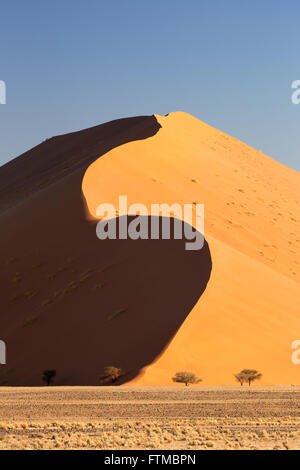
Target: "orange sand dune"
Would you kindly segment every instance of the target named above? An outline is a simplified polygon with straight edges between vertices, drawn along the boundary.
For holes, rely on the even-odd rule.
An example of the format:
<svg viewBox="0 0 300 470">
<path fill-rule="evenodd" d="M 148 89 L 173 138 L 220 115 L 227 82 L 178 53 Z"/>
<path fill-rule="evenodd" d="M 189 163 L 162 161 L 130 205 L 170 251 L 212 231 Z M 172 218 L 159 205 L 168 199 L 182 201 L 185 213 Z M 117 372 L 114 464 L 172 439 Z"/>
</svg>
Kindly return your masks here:
<svg viewBox="0 0 300 470">
<path fill-rule="evenodd" d="M 300 337 L 300 256 L 300 216 L 299 203 L 300 175 L 258 151 L 180 111 L 164 116 L 156 116 L 161 128 L 157 134 L 147 140 L 131 142 L 111 151 L 90 165 L 84 177 L 82 187 L 90 213 L 96 217 L 96 207 L 102 202 L 111 203 L 118 207 L 118 195 L 128 195 L 128 204 L 139 202 L 150 207 L 151 203 L 187 203 L 196 202 L 205 204 L 205 235 L 210 248 L 213 268 L 209 285 L 173 339 L 156 361 L 147 367 L 132 383 L 146 385 L 171 384 L 171 374 L 181 369 L 194 371 L 209 384 L 233 384 L 233 374 L 244 368 L 257 368 L 263 372 L 263 383 L 299 383 L 299 368 L 291 363 L 291 343 Z M 165 311 L 166 317 L 173 313 Z"/>
<path fill-rule="evenodd" d="M 291 363 L 291 342 L 300 337 L 300 258 L 300 221 L 299 200 L 300 175 L 256 150 L 184 113 L 172 113 L 166 116 L 146 116 L 118 120 L 78 132 L 51 138 L 0 168 L 0 284 L 0 338 L 7 344 L 7 365 L 0 365 L 0 385 L 42 385 L 41 376 L 44 369 L 57 369 L 56 385 L 97 385 L 104 366 L 114 365 L 122 367 L 126 374 L 119 383 L 170 385 L 172 374 L 183 369 L 195 371 L 206 385 L 234 383 L 233 374 L 244 368 L 258 368 L 263 374 L 262 384 L 300 383 L 300 367 Z M 128 203 L 205 203 L 205 245 L 201 251 L 185 251 L 183 240 L 98 240 L 96 236 L 96 207 L 103 202 L 118 205 L 118 195 L 128 195 Z"/>
</svg>

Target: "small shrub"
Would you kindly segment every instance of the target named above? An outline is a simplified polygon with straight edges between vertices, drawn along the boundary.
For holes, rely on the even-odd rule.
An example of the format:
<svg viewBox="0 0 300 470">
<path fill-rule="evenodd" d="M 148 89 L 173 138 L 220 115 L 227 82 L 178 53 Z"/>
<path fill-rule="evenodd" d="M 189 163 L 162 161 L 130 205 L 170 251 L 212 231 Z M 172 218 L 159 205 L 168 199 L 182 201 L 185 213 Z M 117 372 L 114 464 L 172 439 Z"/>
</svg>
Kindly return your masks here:
<svg viewBox="0 0 300 470">
<path fill-rule="evenodd" d="M 101 383 L 106 383 L 111 382 L 113 383 L 117 381 L 123 374 L 123 373 L 122 369 L 114 366 L 109 366 L 104 368 L 104 374 L 100 379 Z"/>
<path fill-rule="evenodd" d="M 23 324 L 23 327 L 29 326 L 30 325 L 37 321 L 39 317 L 39 315 L 35 315 L 37 316 L 33 316 L 26 319 Z"/>
<path fill-rule="evenodd" d="M 56 370 L 44 370 L 43 373 L 42 379 L 48 386 L 53 382 L 54 378 L 56 375 Z"/>
<path fill-rule="evenodd" d="M 100 283 L 96 284 L 93 286 L 94 291 L 95 290 L 100 289 L 102 288 L 104 284 Z"/>
<path fill-rule="evenodd" d="M 126 309 L 122 309 L 120 310 L 119 310 L 110 315 L 108 318 L 109 321 L 114 319 L 120 315 L 126 312 Z"/>
<path fill-rule="evenodd" d="M 182 372 L 177 372 L 173 378 L 171 379 L 175 382 L 179 383 L 183 383 L 187 386 L 189 384 L 195 384 L 201 382 L 202 380 L 201 378 L 197 378 L 195 374 L 191 372 L 184 371 Z"/>
</svg>

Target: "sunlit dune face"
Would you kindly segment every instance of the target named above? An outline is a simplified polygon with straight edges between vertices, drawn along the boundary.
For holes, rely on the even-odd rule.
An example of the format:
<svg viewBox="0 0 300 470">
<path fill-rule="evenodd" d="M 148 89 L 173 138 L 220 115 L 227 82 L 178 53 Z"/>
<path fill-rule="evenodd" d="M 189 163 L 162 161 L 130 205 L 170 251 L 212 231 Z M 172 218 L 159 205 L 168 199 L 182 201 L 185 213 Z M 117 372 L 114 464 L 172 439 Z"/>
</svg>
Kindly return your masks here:
<svg viewBox="0 0 300 470">
<path fill-rule="evenodd" d="M 170 383 L 169 377 L 177 370 L 193 370 L 208 383 L 234 383 L 233 374 L 246 367 L 255 367 L 263 372 L 262 383 L 293 383 L 300 373 L 290 360 L 292 342 L 300 331 L 300 320 L 297 307 L 300 303 L 299 283 L 300 277 L 300 220 L 299 205 L 294 195 L 299 193 L 300 175 L 243 143 L 205 124 L 186 113 L 176 112 L 163 117 L 155 116 L 162 128 L 155 135 L 147 139 L 128 143 L 112 150 L 91 164 L 84 176 L 82 189 L 90 215 L 96 217 L 98 205 L 104 202 L 118 207 L 118 196 L 127 195 L 129 205 L 137 202 L 145 204 L 149 210 L 152 203 L 205 204 L 205 236 L 210 247 L 213 263 L 211 278 L 207 288 L 173 340 L 161 356 L 137 378 L 135 383 L 148 385 Z"/>
<path fill-rule="evenodd" d="M 245 253 L 294 280 L 300 280 L 299 260 L 300 234 L 300 209 L 295 197 L 299 189 L 299 173 L 287 168 L 245 144 L 213 128 L 184 112 L 175 112 L 165 116 L 155 116 L 161 127 L 157 133 L 148 139 L 134 141 L 120 146 L 105 154 L 89 166 L 83 178 L 82 188 L 89 214 L 96 218 L 97 207 L 103 203 L 108 203 L 119 209 L 119 195 L 127 195 L 128 206 L 137 203 L 145 204 L 150 213 L 151 204 L 205 204 L 205 229 L 206 233 Z"/>
</svg>

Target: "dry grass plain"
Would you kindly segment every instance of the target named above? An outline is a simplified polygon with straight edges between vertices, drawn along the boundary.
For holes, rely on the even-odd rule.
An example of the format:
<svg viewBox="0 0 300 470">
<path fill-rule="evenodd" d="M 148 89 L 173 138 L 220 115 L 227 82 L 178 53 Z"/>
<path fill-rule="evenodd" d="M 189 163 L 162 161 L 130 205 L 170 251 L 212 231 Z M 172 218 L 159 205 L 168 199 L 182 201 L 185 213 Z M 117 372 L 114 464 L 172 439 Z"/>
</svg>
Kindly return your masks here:
<svg viewBox="0 0 300 470">
<path fill-rule="evenodd" d="M 300 449 L 300 386 L 250 387 L 208 387 L 202 386 L 176 387 L 58 387 L 25 388 L 0 387 L 0 449 L 217 449 Z"/>
</svg>

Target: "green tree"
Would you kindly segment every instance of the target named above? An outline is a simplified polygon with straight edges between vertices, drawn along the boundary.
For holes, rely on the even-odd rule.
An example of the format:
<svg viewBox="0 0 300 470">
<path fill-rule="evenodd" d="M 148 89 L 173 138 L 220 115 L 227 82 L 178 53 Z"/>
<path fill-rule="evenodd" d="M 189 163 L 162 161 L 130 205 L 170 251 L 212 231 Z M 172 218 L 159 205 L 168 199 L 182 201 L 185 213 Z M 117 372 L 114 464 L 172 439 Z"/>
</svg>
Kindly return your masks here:
<svg viewBox="0 0 300 470">
<path fill-rule="evenodd" d="M 175 382 L 179 383 L 183 383 L 187 386 L 189 384 L 196 384 L 202 381 L 202 379 L 197 377 L 196 376 L 195 374 L 191 372 L 184 371 L 182 372 L 177 372 L 173 378 L 171 379 Z"/>
<path fill-rule="evenodd" d="M 239 373 L 234 375 L 235 379 L 239 382 L 242 387 L 244 383 L 245 382 L 247 381 L 247 376 L 241 372 Z"/>
<path fill-rule="evenodd" d="M 47 383 L 48 386 L 53 382 L 54 378 L 56 375 L 56 370 L 44 370 L 43 373 L 42 380 Z"/>
<path fill-rule="evenodd" d="M 122 369 L 114 366 L 108 366 L 104 368 L 104 372 L 103 376 L 101 376 L 100 380 L 102 383 L 106 383 L 111 382 L 113 383 L 117 381 L 123 374 L 123 373 Z"/>
<path fill-rule="evenodd" d="M 243 369 L 241 372 L 235 375 L 236 381 L 237 379 L 242 386 L 244 382 L 248 382 L 249 387 L 253 381 L 261 379 L 262 375 L 261 373 L 254 369 Z"/>
</svg>

